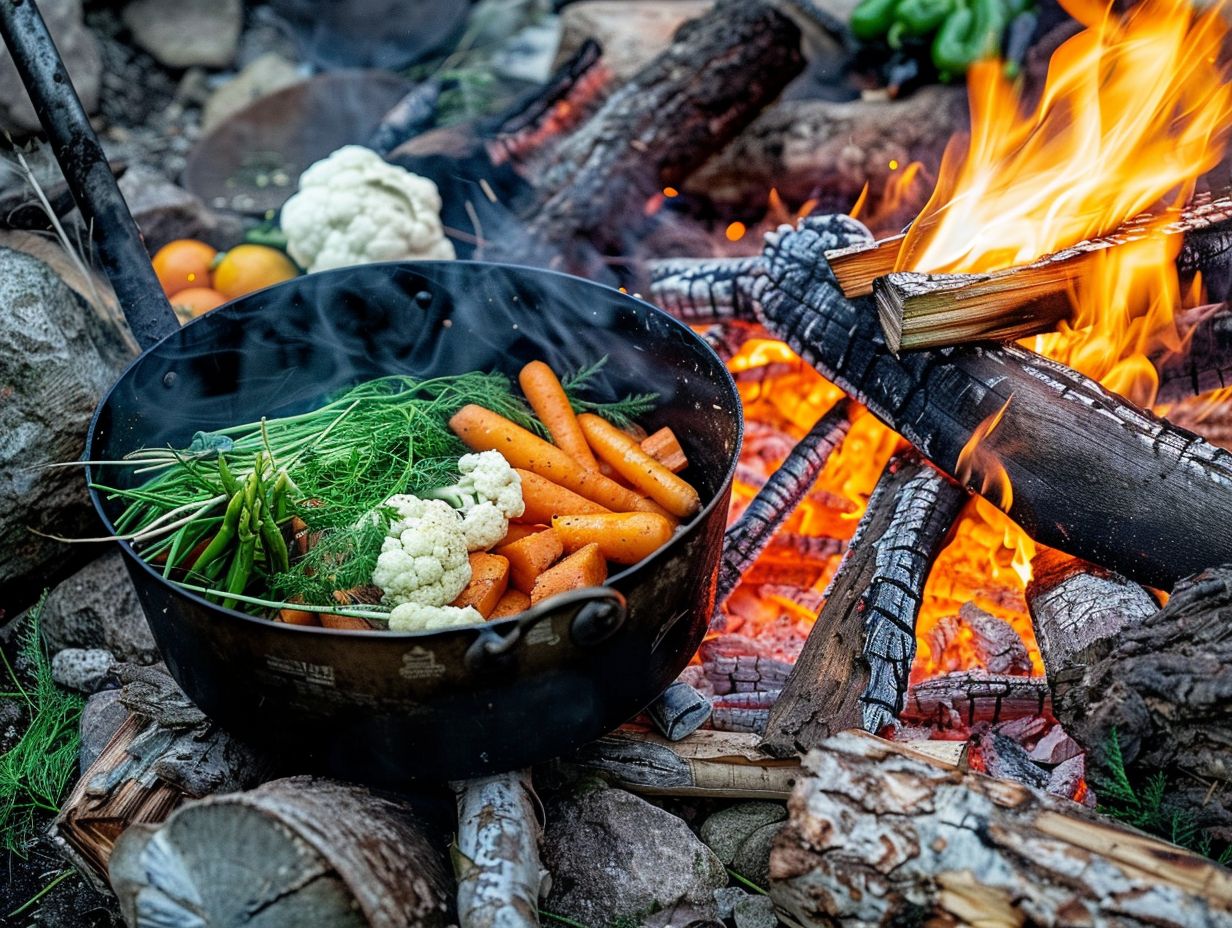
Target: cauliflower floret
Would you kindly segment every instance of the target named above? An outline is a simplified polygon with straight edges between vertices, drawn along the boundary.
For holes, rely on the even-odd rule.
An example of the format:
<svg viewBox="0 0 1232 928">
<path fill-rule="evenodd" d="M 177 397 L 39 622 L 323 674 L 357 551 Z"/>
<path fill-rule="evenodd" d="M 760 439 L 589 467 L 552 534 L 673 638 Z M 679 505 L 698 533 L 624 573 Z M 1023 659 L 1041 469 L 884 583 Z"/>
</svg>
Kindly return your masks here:
<svg viewBox="0 0 1232 928">
<path fill-rule="evenodd" d="M 435 183 L 384 161 L 378 154 L 362 146 L 352 145 L 341 148 L 302 172 L 298 192 L 283 205 L 279 222 L 286 236 L 288 253 L 309 272 L 372 262 L 409 259 L 451 259 L 456 256 L 451 242 L 445 237 L 440 219 L 441 200 Z"/>
<path fill-rule="evenodd" d="M 458 607 L 445 605 L 435 606 L 411 602 L 396 606 L 390 614 L 388 627 L 392 631 L 410 631 L 433 630 L 465 625 L 478 624 L 485 621 L 481 613 L 472 606 Z"/>
<path fill-rule="evenodd" d="M 386 505 L 395 511 L 373 573 L 372 582 L 383 590 L 385 602 L 395 604 L 414 603 L 431 606 L 443 606 L 456 598 L 472 577 L 467 554 L 467 539 L 457 513 L 447 503 L 437 500 L 423 500 L 407 494 L 389 498 Z"/>
<path fill-rule="evenodd" d="M 508 532 L 508 520 L 525 512 L 520 476 L 499 452 L 493 450 L 463 455 L 459 460 L 460 478 L 456 484 L 433 491 L 433 496 L 447 501 L 463 514 L 463 526 L 469 551 L 485 550 L 498 542 Z"/>
</svg>

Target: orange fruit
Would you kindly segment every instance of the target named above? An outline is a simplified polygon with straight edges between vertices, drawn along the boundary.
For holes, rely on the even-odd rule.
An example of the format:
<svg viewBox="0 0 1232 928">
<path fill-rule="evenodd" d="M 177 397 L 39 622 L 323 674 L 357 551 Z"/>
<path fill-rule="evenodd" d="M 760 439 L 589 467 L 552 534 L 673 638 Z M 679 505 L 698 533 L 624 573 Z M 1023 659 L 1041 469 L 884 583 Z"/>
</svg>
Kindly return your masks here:
<svg viewBox="0 0 1232 928">
<path fill-rule="evenodd" d="M 207 287 L 191 287 L 180 291 L 169 298 L 173 308 L 179 318 L 183 321 L 199 316 L 228 301 L 222 293 Z"/>
<path fill-rule="evenodd" d="M 253 244 L 241 244 L 220 255 L 214 266 L 213 273 L 213 287 L 230 300 L 255 291 L 296 277 L 299 273 L 297 267 L 282 251 L 268 246 Z"/>
<path fill-rule="evenodd" d="M 171 242 L 159 249 L 152 259 L 153 267 L 165 294 L 170 297 L 189 287 L 209 287 L 211 266 L 217 255 L 217 251 L 206 243 L 190 239 L 179 239 Z"/>
</svg>

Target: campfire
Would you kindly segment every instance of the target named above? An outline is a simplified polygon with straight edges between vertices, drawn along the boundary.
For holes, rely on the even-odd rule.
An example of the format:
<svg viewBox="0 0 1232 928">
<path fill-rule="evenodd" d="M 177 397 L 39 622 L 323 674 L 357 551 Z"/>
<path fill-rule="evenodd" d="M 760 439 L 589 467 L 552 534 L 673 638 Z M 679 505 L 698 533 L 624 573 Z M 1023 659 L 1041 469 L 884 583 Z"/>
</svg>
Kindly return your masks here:
<svg viewBox="0 0 1232 928">
<path fill-rule="evenodd" d="M 37 331 L 61 332 L 79 310 L 111 340 L 50 380 L 74 385 L 78 419 L 47 423 L 47 397 L 5 388 L 32 409 L 23 428 L 85 431 L 95 485 L 148 422 L 162 429 L 137 463 L 184 469 L 192 495 L 158 500 L 159 478 L 123 484 L 131 510 L 109 509 L 133 584 L 114 555 L 55 585 L 92 521 L 72 468 L 81 436 L 56 433 L 27 526 L 3 589 L 56 585 L 1 641 L 21 703 L 0 766 L 20 772 L 1 797 L 42 835 L 22 840 L 73 866 L 2 911 L 22 914 L 60 884 L 106 895 L 107 924 L 439 926 L 617 925 L 1223 924 L 1232 918 L 1229 696 L 1232 691 L 1232 440 L 1225 403 L 1232 386 L 1232 191 L 1225 176 L 1232 98 L 1225 10 L 1180 0 L 964 7 L 864 0 L 850 21 L 814 4 L 723 1 L 683 13 L 585 0 L 537 18 L 488 59 L 482 17 L 437 42 L 407 86 L 411 58 L 373 76 L 318 74 L 214 121 L 183 165 L 201 215 L 190 235 L 177 200 L 164 237 L 126 189 L 150 262 L 110 177 L 127 169 L 70 143 L 93 130 L 65 99 L 29 0 L 0 14 L 7 45 L 43 116 L 66 185 L 37 193 L 71 254 L 70 193 L 95 244 L 22 306 L 64 303 Z M 367 397 L 401 448 L 400 415 L 441 448 L 418 490 L 347 490 L 354 513 L 322 529 L 300 517 L 330 505 L 328 479 L 301 492 L 300 457 L 351 439 L 339 422 Z M 411 560 L 421 505 L 456 549 L 436 600 L 397 599 L 411 581 L 363 565 L 395 549 Z M 480 494 L 456 442 L 504 461 L 502 527 L 478 534 Z M 234 321 L 304 313 L 314 318 L 288 338 L 303 370 L 280 381 L 268 331 Z M 522 44 L 546 27 L 561 39 L 518 95 L 504 90 Z M 219 358 L 248 359 L 264 392 L 255 405 L 199 371 Z M 140 632 L 73 631 L 65 615 L 102 613 L 101 600 L 124 601 Z M 111 63 L 154 41 L 131 13 L 124 26 L 96 17 Z M 414 374 L 471 385 L 459 410 L 408 378 L 426 345 L 442 368 Z M 247 413 L 174 443 L 216 388 Z M 101 731 L 74 778 L 76 703 L 51 678 L 92 695 L 84 713 Z M 362 129 L 323 123 L 343 83 L 371 96 Z M 130 328 L 120 331 L 90 259 L 108 269 Z M 4 224 L 43 221 L 0 188 Z M 502 340 L 501 371 L 456 365 Z M 574 372 L 564 362 L 593 342 L 611 353 Z M 0 275 L 22 280 L 42 267 L 37 250 Z M 291 35 L 307 27 L 273 2 L 266 13 Z M 105 148 L 131 130 L 103 112 Z M 306 56 L 343 54 L 313 33 Z M 196 140 L 200 102 L 178 111 Z M 371 385 L 406 378 L 405 401 Z M 642 525 L 638 544 L 599 530 Z M 339 137 L 319 153 L 303 128 Z M 145 351 L 108 393 L 136 344 Z M 385 469 L 411 472 L 414 449 Z"/>
</svg>

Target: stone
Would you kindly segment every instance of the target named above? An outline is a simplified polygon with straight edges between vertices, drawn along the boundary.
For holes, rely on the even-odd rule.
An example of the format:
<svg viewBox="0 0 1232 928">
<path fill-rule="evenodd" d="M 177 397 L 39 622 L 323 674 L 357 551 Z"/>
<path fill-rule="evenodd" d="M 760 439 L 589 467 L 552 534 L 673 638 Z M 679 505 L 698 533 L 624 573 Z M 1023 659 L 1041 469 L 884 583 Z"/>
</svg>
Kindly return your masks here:
<svg viewBox="0 0 1232 928">
<path fill-rule="evenodd" d="M 543 860 L 553 879 L 545 909 L 592 926 L 607 926 L 619 921 L 654 928 L 717 919 L 714 891 L 728 882 L 722 862 L 701 842 L 681 819 L 639 797 L 619 789 L 588 786 L 558 800 L 549 808 L 543 844 Z"/>
<path fill-rule="evenodd" d="M 760 887 L 768 888 L 770 880 L 769 873 L 770 860 L 773 844 L 782 826 L 782 822 L 773 822 L 765 825 L 755 831 L 740 845 L 732 864 L 732 869 Z"/>
<path fill-rule="evenodd" d="M 567 5 L 560 13 L 561 38 L 556 54 L 555 67 L 574 55 L 586 39 L 593 38 L 603 47 L 603 65 L 611 71 L 617 82 L 625 81 L 666 48 L 677 30 L 684 22 L 701 16 L 713 6 L 713 0 L 584 0 Z"/>
<path fill-rule="evenodd" d="M 51 666 L 53 680 L 62 687 L 89 694 L 94 693 L 101 685 L 116 662 L 114 656 L 106 649 L 86 649 L 70 648 L 58 652 L 52 657 Z"/>
<path fill-rule="evenodd" d="M 118 550 L 113 550 L 92 562 L 54 588 L 45 602 L 41 620 L 41 631 L 48 648 L 53 652 L 69 648 L 105 648 L 120 660 L 148 664 L 159 660 L 157 648 L 139 604 L 136 593 Z"/>
<path fill-rule="evenodd" d="M 750 895 L 737 902 L 734 908 L 734 920 L 737 928 L 777 928 L 779 922 L 774 910 L 773 901 L 766 895 Z"/>
<path fill-rule="evenodd" d="M 242 0 L 133 0 L 123 10 L 123 19 L 137 43 L 162 64 L 172 68 L 182 69 L 196 66 L 223 68 L 231 64 L 236 54 L 243 18 Z"/>
<path fill-rule="evenodd" d="M 155 169 L 134 164 L 119 181 L 119 186 L 142 233 L 146 246 L 152 253 L 174 239 L 185 238 L 199 239 L 220 250 L 225 250 L 239 243 L 244 235 L 243 221 L 234 214 L 212 210 L 198 197 L 173 183 Z"/>
<path fill-rule="evenodd" d="M 737 904 L 750 895 L 747 890 L 739 886 L 726 886 L 714 891 L 714 897 L 717 909 L 717 916 L 721 919 L 728 919 L 733 917 Z"/>
<path fill-rule="evenodd" d="M 298 65 L 278 54 L 271 52 L 260 56 L 248 64 L 231 79 L 214 90 L 205 104 L 202 113 L 202 128 L 206 133 L 257 99 L 282 89 L 305 78 Z"/>
<path fill-rule="evenodd" d="M 732 867 L 750 879 L 754 878 L 735 866 L 743 845 L 762 828 L 784 821 L 787 817 L 786 806 L 780 803 L 764 801 L 749 801 L 734 804 L 709 816 L 700 828 L 702 839 L 725 865 Z"/>
<path fill-rule="evenodd" d="M 19 741 L 24 727 L 23 722 L 25 715 L 22 702 L 16 697 L 2 697 L 0 701 L 0 754 L 7 752 Z M 6 680 L 5 685 L 12 681 Z"/>
<path fill-rule="evenodd" d="M 114 688 L 95 693 L 88 698 L 82 712 L 80 725 L 81 735 L 81 745 L 79 751 L 79 771 L 82 775 L 93 764 L 119 728 L 127 718 L 129 713 L 120 702 L 120 689 Z"/>
<path fill-rule="evenodd" d="M 87 301 L 71 290 L 45 263 L 25 253 L 0 247 L 0 601 L 13 608 L 29 604 L 51 577 L 61 575 L 86 551 L 33 533 L 78 537 L 97 535 L 99 524 L 89 504 L 81 469 L 72 467 L 50 468 L 44 466 L 81 459 L 87 425 L 101 395 L 115 380 L 131 356 L 121 336 Z"/>
<path fill-rule="evenodd" d="M 39 8 L 58 49 L 70 78 L 87 112 L 93 113 L 98 108 L 102 68 L 102 57 L 97 39 L 83 21 L 81 0 L 40 0 Z M 40 124 L 11 58 L 4 45 L 0 42 L 0 126 L 25 131 L 38 130 Z"/>
</svg>

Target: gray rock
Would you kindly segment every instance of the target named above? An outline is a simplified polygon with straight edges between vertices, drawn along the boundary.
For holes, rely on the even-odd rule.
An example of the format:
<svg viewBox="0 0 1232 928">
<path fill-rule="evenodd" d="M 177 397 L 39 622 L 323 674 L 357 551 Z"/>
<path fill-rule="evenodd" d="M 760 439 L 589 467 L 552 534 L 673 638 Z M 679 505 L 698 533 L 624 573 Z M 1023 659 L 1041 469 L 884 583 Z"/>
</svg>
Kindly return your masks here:
<svg viewBox="0 0 1232 928">
<path fill-rule="evenodd" d="M 198 66 L 222 68 L 231 64 L 236 54 L 243 18 L 242 0 L 134 0 L 124 9 L 123 18 L 138 44 L 164 65 L 175 68 Z"/>
<path fill-rule="evenodd" d="M 14 746 L 20 738 L 21 732 L 24 727 L 22 723 L 25 716 L 23 705 L 17 697 L 11 698 L 0 698 L 0 754 L 6 752 Z"/>
<path fill-rule="evenodd" d="M 750 895 L 736 903 L 734 910 L 734 918 L 737 928 L 777 928 L 779 922 L 774 910 L 773 902 L 768 896 L 758 895 Z"/>
<path fill-rule="evenodd" d="M 724 866 L 679 818 L 621 789 L 580 790 L 554 804 L 548 814 L 543 846 L 543 859 L 552 876 L 552 889 L 544 908 L 599 928 L 624 919 L 645 927 L 680 925 L 717 918 L 713 892 L 727 882 Z"/>
<path fill-rule="evenodd" d="M 94 112 L 98 105 L 103 60 L 94 34 L 83 24 L 81 0 L 40 0 L 39 9 L 50 31 L 74 86 L 88 112 Z M 39 129 L 39 122 L 10 56 L 0 42 L 0 125 L 26 131 Z"/>
<path fill-rule="evenodd" d="M 52 652 L 70 648 L 105 648 L 122 660 L 148 664 L 158 660 L 158 652 L 119 552 L 113 550 L 94 561 L 55 587 L 47 598 L 42 615 L 41 626 L 43 638 Z"/>
<path fill-rule="evenodd" d="M 713 5 L 713 0 L 675 0 L 667 4 L 659 0 L 582 0 L 565 6 L 560 17 L 561 37 L 556 53 L 556 66 L 574 54 L 587 38 L 595 38 L 602 45 L 604 66 L 619 80 L 625 81 L 670 45 L 673 35 L 684 22 L 705 14 Z"/>
<path fill-rule="evenodd" d="M 174 239 L 191 238 L 202 240 L 216 248 L 224 250 L 238 244 L 244 233 L 243 222 L 234 214 L 218 212 L 210 208 L 199 198 L 173 183 L 156 170 L 134 164 L 119 181 L 119 186 L 144 237 L 147 247 L 152 253 Z"/>
<path fill-rule="evenodd" d="M 71 648 L 60 651 L 53 656 L 51 666 L 53 680 L 61 686 L 85 693 L 94 693 L 102 683 L 116 662 L 114 657 L 110 652 L 103 649 L 83 649 Z"/>
<path fill-rule="evenodd" d="M 120 702 L 120 689 L 108 689 L 94 694 L 87 699 L 81 715 L 81 744 L 79 754 L 79 770 L 82 775 L 93 763 L 128 716 L 128 712 Z"/>
<path fill-rule="evenodd" d="M 717 914 L 720 919 L 727 919 L 733 917 L 736 905 L 750 895 L 747 890 L 739 886 L 726 886 L 714 891 L 714 897 L 717 909 Z"/>
<path fill-rule="evenodd" d="M 700 830 L 702 839 L 725 865 L 731 866 L 743 875 L 753 879 L 751 875 L 743 872 L 735 865 L 743 845 L 755 834 L 766 826 L 784 821 L 788 815 L 784 804 L 762 801 L 750 801 L 738 803 L 711 815 L 702 825 Z"/>
<path fill-rule="evenodd" d="M 202 115 L 202 129 L 207 132 L 257 99 L 282 89 L 305 78 L 304 74 L 298 65 L 276 53 L 267 53 L 257 58 L 244 67 L 235 77 L 219 86 L 210 96 L 204 107 Z"/>
<path fill-rule="evenodd" d="M 50 574 L 64 570 L 65 562 L 82 554 L 78 549 L 34 534 L 31 530 L 69 537 L 95 535 L 99 526 L 88 504 L 82 471 L 76 468 L 48 468 L 44 465 L 78 460 L 82 453 L 87 424 L 101 394 L 111 385 L 130 356 L 119 334 L 88 304 L 61 281 L 45 263 L 27 254 L 0 247 L 0 601 L 18 605 L 31 599 Z"/>
<path fill-rule="evenodd" d="M 754 832 L 741 844 L 731 865 L 733 870 L 763 888 L 769 888 L 769 864 L 773 843 L 782 827 L 781 821 L 764 825 Z"/>
</svg>

